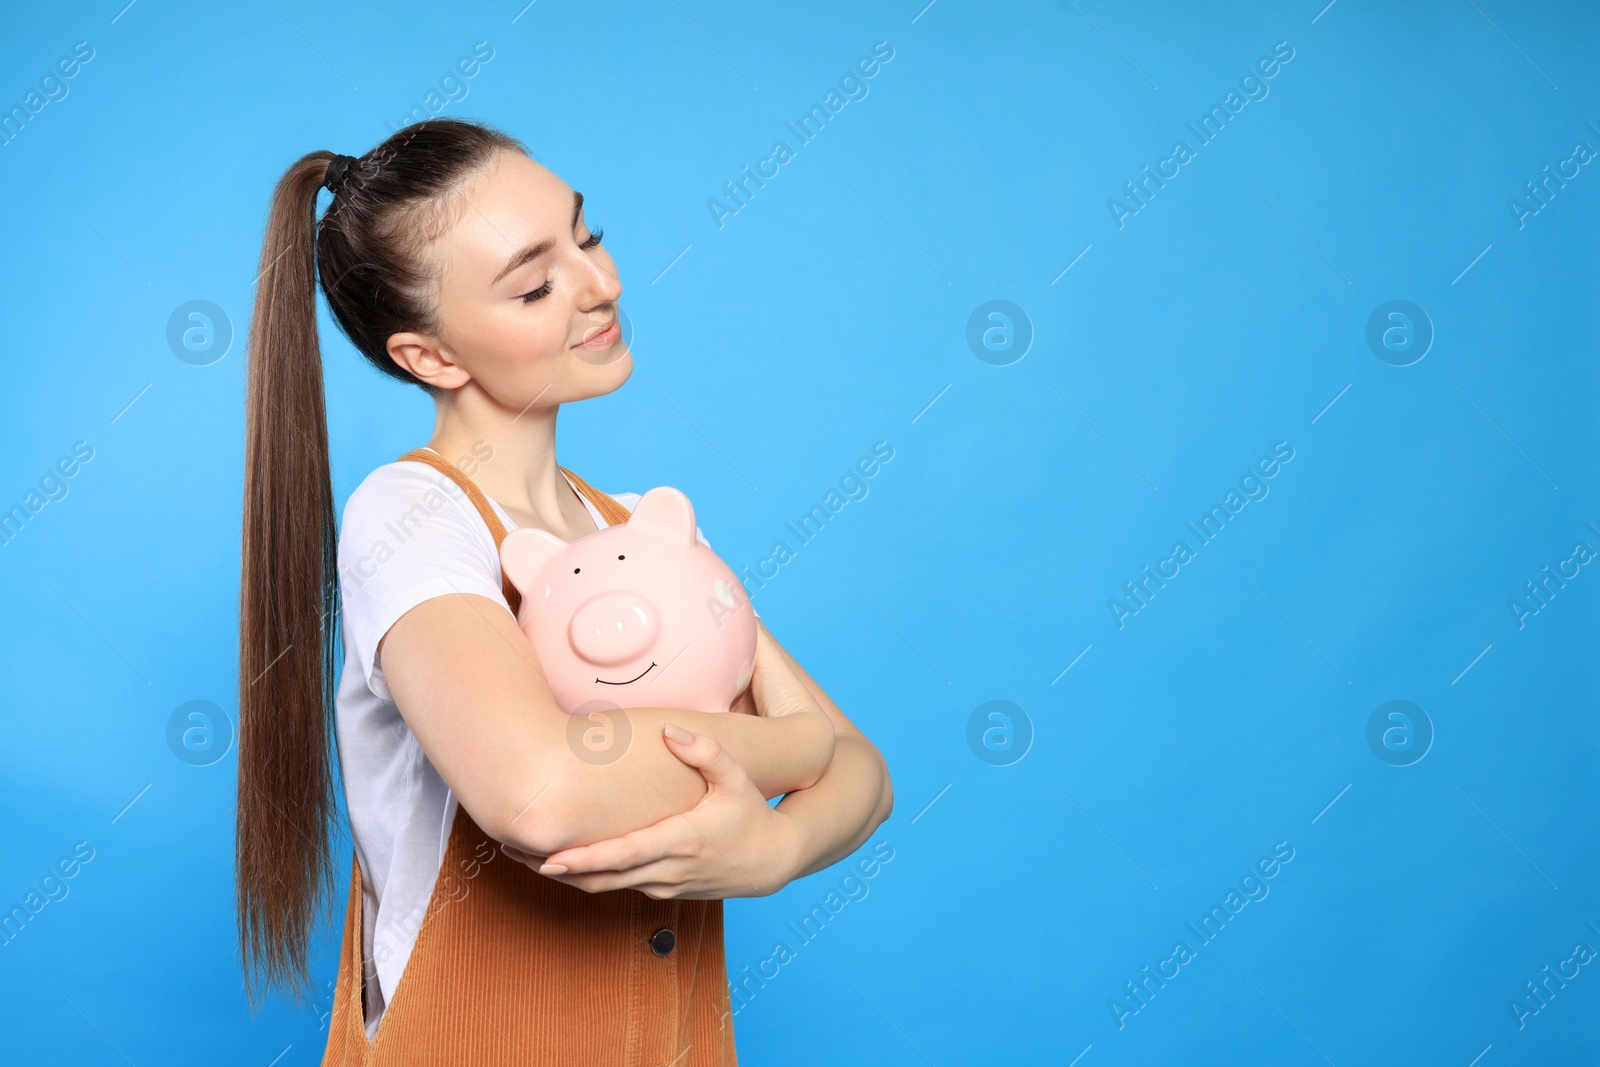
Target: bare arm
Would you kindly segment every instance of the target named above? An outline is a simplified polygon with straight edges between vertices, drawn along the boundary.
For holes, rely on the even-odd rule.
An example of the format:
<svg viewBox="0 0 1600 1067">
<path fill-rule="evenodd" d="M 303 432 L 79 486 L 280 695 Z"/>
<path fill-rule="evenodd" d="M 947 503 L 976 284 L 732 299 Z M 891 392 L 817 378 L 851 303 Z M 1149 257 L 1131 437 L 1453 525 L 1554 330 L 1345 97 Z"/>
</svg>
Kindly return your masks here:
<svg viewBox="0 0 1600 1067">
<path fill-rule="evenodd" d="M 764 797 L 771 798 L 819 782 L 834 754 L 833 723 L 811 709 L 775 718 L 663 708 L 630 709 L 616 724 L 619 755 L 598 758 L 569 742 L 570 717 L 556 705 L 528 642 L 503 604 L 473 593 L 430 598 L 405 613 L 386 633 L 376 652 L 398 710 L 440 774 L 485 833 L 514 847 L 538 855 L 632 831 L 694 806 L 707 791 L 704 776 L 668 751 L 660 733 L 667 722 L 714 737 L 742 765 Z"/>
<path fill-rule="evenodd" d="M 777 806 L 777 811 L 791 817 L 796 831 L 794 879 L 827 867 L 852 854 L 889 817 L 893 806 L 893 789 L 887 765 L 880 752 L 844 714 L 800 664 L 774 639 L 785 661 L 834 724 L 836 740 L 834 755 L 821 779 L 813 785 L 789 792 Z"/>
<path fill-rule="evenodd" d="M 836 724 L 836 752 L 823 778 L 813 786 L 793 791 L 774 810 L 759 794 L 746 773 L 713 741 L 701 738 L 675 748 L 680 759 L 699 770 L 714 787 L 694 810 L 622 836 L 544 856 L 519 857 L 542 874 L 591 893 L 631 887 L 657 898 L 711 899 L 770 894 L 794 879 L 829 866 L 856 850 L 891 813 L 893 801 L 887 766 L 875 747 L 843 716 L 824 692 L 761 626 L 754 682 L 760 687 L 760 706 L 767 711 L 804 707 L 828 718 Z"/>
</svg>

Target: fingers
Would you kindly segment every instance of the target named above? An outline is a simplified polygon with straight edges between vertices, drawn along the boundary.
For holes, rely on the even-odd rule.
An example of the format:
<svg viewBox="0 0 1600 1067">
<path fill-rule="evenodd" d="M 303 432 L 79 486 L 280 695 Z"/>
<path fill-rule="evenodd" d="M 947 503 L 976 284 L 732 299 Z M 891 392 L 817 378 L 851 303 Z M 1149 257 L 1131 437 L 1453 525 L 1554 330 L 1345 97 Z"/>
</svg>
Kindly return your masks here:
<svg viewBox="0 0 1600 1067">
<path fill-rule="evenodd" d="M 698 833 L 682 819 L 670 817 L 661 822 L 621 836 L 553 852 L 545 861 L 546 865 L 564 867 L 566 871 L 548 871 L 536 865 L 539 873 L 580 874 L 598 871 L 621 871 L 685 854 L 684 843 Z"/>
<path fill-rule="evenodd" d="M 752 694 L 760 714 L 767 717 L 778 717 L 806 710 L 822 711 L 816 700 L 794 672 L 773 640 L 763 631 L 758 637 L 756 663 L 752 678 Z"/>
<path fill-rule="evenodd" d="M 770 717 L 782 716 L 792 710 L 792 692 L 795 682 L 764 628 L 758 631 L 756 653 L 751 685 L 751 694 L 760 714 Z"/>
<path fill-rule="evenodd" d="M 698 769 L 710 787 L 735 788 L 750 782 L 744 769 L 723 747 L 714 737 L 694 733 L 674 724 L 664 725 L 663 732 L 669 750 L 683 762 Z"/>
<path fill-rule="evenodd" d="M 590 893 L 597 893 L 626 888 L 634 888 L 658 898 L 676 896 L 692 887 L 682 879 L 682 871 L 673 869 L 670 861 L 659 861 L 622 871 L 606 871 L 549 876 L 555 880 Z"/>
<path fill-rule="evenodd" d="M 503 853 L 512 859 L 536 868 L 544 861 L 544 857 L 524 852 L 503 842 L 499 846 Z"/>
<path fill-rule="evenodd" d="M 764 625 L 757 625 L 756 658 L 757 663 L 764 661 L 770 662 L 774 660 L 782 660 L 777 647 L 769 632 Z"/>
</svg>

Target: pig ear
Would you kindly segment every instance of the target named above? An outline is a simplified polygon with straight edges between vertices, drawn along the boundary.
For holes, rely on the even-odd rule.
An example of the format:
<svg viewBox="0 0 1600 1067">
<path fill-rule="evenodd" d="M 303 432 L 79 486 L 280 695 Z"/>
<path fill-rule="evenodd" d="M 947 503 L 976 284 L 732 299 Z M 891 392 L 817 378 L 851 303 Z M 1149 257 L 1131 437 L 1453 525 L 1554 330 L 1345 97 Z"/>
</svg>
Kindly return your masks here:
<svg viewBox="0 0 1600 1067">
<path fill-rule="evenodd" d="M 685 546 L 692 545 L 696 539 L 696 525 L 693 507 L 688 497 L 681 491 L 669 486 L 659 486 L 645 493 L 632 512 L 627 525 L 645 530 Z"/>
<path fill-rule="evenodd" d="M 568 544 L 547 531 L 526 527 L 511 531 L 503 540 L 500 551 L 502 569 L 519 591 L 525 591 L 532 585 L 541 569 Z"/>
</svg>

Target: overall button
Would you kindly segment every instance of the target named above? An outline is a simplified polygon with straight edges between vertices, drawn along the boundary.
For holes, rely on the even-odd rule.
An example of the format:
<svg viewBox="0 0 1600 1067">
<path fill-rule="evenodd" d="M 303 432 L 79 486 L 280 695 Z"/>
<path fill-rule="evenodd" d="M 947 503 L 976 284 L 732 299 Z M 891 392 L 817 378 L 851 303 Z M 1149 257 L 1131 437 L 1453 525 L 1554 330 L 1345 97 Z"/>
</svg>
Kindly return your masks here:
<svg viewBox="0 0 1600 1067">
<path fill-rule="evenodd" d="M 651 951 L 659 957 L 664 957 L 671 953 L 675 947 L 676 939 L 674 931 L 669 928 L 663 928 L 655 933 L 650 940 Z"/>
</svg>

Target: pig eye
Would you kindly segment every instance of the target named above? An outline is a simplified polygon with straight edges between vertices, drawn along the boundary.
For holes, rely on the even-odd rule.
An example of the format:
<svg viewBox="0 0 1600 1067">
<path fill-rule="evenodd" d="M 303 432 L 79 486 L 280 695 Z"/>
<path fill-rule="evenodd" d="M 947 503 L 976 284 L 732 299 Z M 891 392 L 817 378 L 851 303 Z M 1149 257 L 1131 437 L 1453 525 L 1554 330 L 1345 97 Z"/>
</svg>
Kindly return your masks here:
<svg viewBox="0 0 1600 1067">
<path fill-rule="evenodd" d="M 575 568 L 573 573 L 575 573 L 575 574 L 580 572 L 581 568 Z"/>
<path fill-rule="evenodd" d="M 618 559 L 621 560 L 625 559 L 624 555 L 619 554 Z"/>
</svg>

